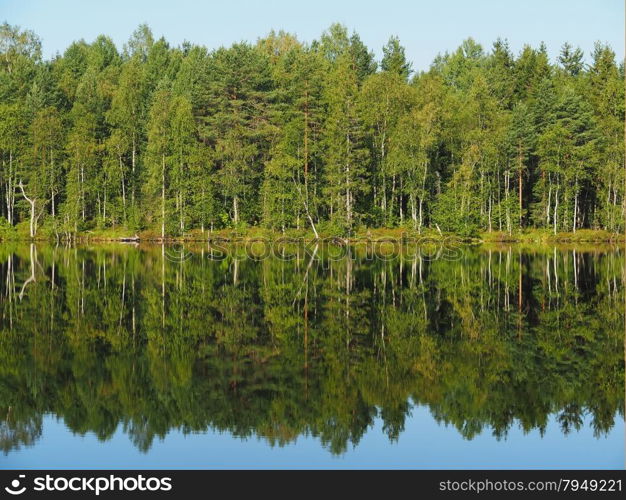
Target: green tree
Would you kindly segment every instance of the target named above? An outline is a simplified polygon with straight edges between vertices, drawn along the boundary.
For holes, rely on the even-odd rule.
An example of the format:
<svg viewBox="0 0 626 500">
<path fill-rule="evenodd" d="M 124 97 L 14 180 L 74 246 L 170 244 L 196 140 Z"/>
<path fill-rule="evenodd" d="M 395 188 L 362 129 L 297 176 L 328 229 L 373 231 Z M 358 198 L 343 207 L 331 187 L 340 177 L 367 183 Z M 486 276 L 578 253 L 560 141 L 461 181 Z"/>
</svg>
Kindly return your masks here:
<svg viewBox="0 0 626 500">
<path fill-rule="evenodd" d="M 32 121 L 30 133 L 32 148 L 32 165 L 36 173 L 29 185 L 32 191 L 36 192 L 38 198 L 46 199 L 50 206 L 50 212 L 53 218 L 57 216 L 58 202 L 63 184 L 62 160 L 61 156 L 63 151 L 62 146 L 64 141 L 63 132 L 63 126 L 58 111 L 52 107 L 47 107 L 38 112 Z"/>
<path fill-rule="evenodd" d="M 350 53 L 346 52 L 339 57 L 334 67 L 328 75 L 324 96 L 327 108 L 327 114 L 323 130 L 326 156 L 325 175 L 325 191 L 328 198 L 328 209 L 331 221 L 344 230 L 350 230 L 355 224 L 355 218 L 359 210 L 359 196 L 368 194 L 365 181 L 366 170 L 365 166 L 369 152 L 365 146 L 363 125 L 358 112 L 358 75 L 355 70 Z"/>
<path fill-rule="evenodd" d="M 130 201 L 133 225 L 137 224 L 136 192 L 138 191 L 138 182 L 141 177 L 138 164 L 141 148 L 144 142 L 144 133 L 146 109 L 146 92 L 144 82 L 144 70 L 138 56 L 134 56 L 123 65 L 119 78 L 118 85 L 114 91 L 111 103 L 111 107 L 107 114 L 107 121 L 115 132 L 111 137 L 110 147 L 114 151 L 119 169 L 118 175 L 122 198 L 124 223 L 129 223 L 127 203 L 130 196 Z"/>
<path fill-rule="evenodd" d="M 412 71 L 412 64 L 406 59 L 404 47 L 400 43 L 398 37 L 392 36 L 383 48 L 383 57 L 381 63 L 381 69 L 384 71 L 399 75 L 401 77 L 406 81 L 409 77 Z"/>
<path fill-rule="evenodd" d="M 171 118 L 173 114 L 172 109 L 172 103 L 173 97 L 168 82 L 164 81 L 159 89 L 154 92 L 152 103 L 149 112 L 147 137 L 148 141 L 146 153 L 147 159 L 147 179 L 144 185 L 145 202 L 151 206 L 153 214 L 160 214 L 161 238 L 165 239 L 170 212 L 166 197 L 171 181 L 171 176 L 173 157 L 173 147 Z M 147 218 L 148 222 L 156 222 L 151 218 Z"/>
</svg>

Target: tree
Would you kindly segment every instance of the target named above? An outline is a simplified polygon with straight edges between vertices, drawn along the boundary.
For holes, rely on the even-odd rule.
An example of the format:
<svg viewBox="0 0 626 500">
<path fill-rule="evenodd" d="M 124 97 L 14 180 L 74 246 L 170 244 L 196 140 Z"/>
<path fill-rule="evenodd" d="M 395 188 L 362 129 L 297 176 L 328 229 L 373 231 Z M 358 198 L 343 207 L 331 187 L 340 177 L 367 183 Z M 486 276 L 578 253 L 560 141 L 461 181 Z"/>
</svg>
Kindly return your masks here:
<svg viewBox="0 0 626 500">
<path fill-rule="evenodd" d="M 383 48 L 383 58 L 381 62 L 381 68 L 383 71 L 392 73 L 398 75 L 406 81 L 409 77 L 412 71 L 412 64 L 406 59 L 405 50 L 400 44 L 398 37 L 392 36 Z"/>
<path fill-rule="evenodd" d="M 107 114 L 107 121 L 117 133 L 110 138 L 114 142 L 110 145 L 115 151 L 118 163 L 124 215 L 124 222 L 128 224 L 127 211 L 127 193 L 129 193 L 133 224 L 137 224 L 136 201 L 136 194 L 140 177 L 138 162 L 140 150 L 144 142 L 144 132 L 146 92 L 144 81 L 144 70 L 138 56 L 134 56 L 123 65 L 119 79 L 118 87 L 114 92 L 110 109 Z"/>
<path fill-rule="evenodd" d="M 388 160 L 391 138 L 396 125 L 407 113 L 415 103 L 416 97 L 412 88 L 407 86 L 401 75 L 390 72 L 383 72 L 371 76 L 364 82 L 359 99 L 360 115 L 363 123 L 367 128 L 367 135 L 371 137 L 372 149 L 371 157 L 373 161 L 371 167 L 370 178 L 373 182 L 373 201 L 376 208 L 380 207 L 382 218 L 374 218 L 371 222 L 378 224 L 389 224 L 395 215 L 393 207 L 398 206 L 400 211 L 402 203 L 396 203 L 398 190 L 395 182 L 399 179 L 396 171 Z M 414 139 L 406 137 L 412 143 Z"/>
<path fill-rule="evenodd" d="M 354 219 L 358 209 L 359 196 L 367 191 L 364 179 L 366 171 L 364 167 L 368 154 L 364 141 L 363 127 L 358 112 L 358 77 L 350 53 L 346 52 L 339 57 L 335 66 L 329 74 L 325 89 L 325 101 L 328 109 L 323 131 L 326 154 L 326 167 L 325 171 L 326 191 L 328 198 L 328 208 L 331 220 L 344 230 L 350 230 L 355 223 Z"/>
<path fill-rule="evenodd" d="M 556 180 L 553 219 L 554 233 L 560 228 L 571 229 L 574 233 L 584 220 L 584 215 L 588 208 L 584 205 L 588 200 L 588 193 L 585 197 L 590 179 L 594 177 L 594 172 L 597 165 L 594 160 L 594 149 L 597 139 L 595 135 L 595 126 L 589 106 L 578 96 L 572 87 L 566 87 L 557 103 L 555 123 L 546 128 L 539 140 L 538 152 L 545 169 L 553 173 Z"/>
<path fill-rule="evenodd" d="M 230 212 L 230 220 L 237 225 L 242 219 L 249 223 L 256 219 L 260 211 L 253 208 L 257 206 L 262 167 L 268 145 L 267 140 L 272 129 L 269 114 L 269 102 L 273 87 L 267 56 L 260 49 L 241 42 L 228 49 L 221 48 L 213 54 L 208 69 L 208 84 L 200 101 L 209 111 L 204 118 L 200 133 L 214 147 L 218 181 L 224 188 L 223 207 L 224 215 Z"/>
<path fill-rule="evenodd" d="M 134 32 L 124 48 L 124 51 L 129 58 L 138 58 L 140 62 L 145 62 L 154 43 L 153 33 L 147 24 L 140 24 Z"/>
<path fill-rule="evenodd" d="M 47 107 L 38 112 L 32 121 L 30 132 L 32 149 L 31 164 L 36 172 L 29 184 L 29 188 L 40 198 L 46 198 L 50 204 L 50 212 L 53 218 L 56 217 L 58 206 L 58 198 L 61 192 L 63 182 L 61 154 L 63 141 L 62 124 L 58 111 L 52 107 Z"/>
<path fill-rule="evenodd" d="M 183 235 L 190 221 L 189 206 L 192 202 L 194 190 L 198 187 L 191 183 L 199 178 L 192 176 L 193 170 L 192 166 L 197 157 L 196 125 L 192 112 L 191 104 L 185 96 L 176 96 L 171 103 L 170 118 L 172 158 L 172 167 L 171 180 L 175 198 L 176 209 L 180 234 Z"/>
<path fill-rule="evenodd" d="M 221 174 L 219 178 L 225 197 L 233 202 L 231 215 L 232 221 L 236 226 L 240 221 L 240 201 L 250 194 L 251 185 L 249 183 L 253 176 L 253 161 L 257 151 L 255 144 L 247 142 L 244 129 L 238 128 L 228 132 L 224 138 L 219 140 L 216 145 L 216 153 L 218 160 L 221 164 Z"/>
<path fill-rule="evenodd" d="M 583 59 L 584 55 L 580 48 L 574 49 L 567 41 L 562 47 L 558 60 L 567 74 L 574 77 L 578 75 L 583 70 Z"/>
<path fill-rule="evenodd" d="M 535 138 L 532 117 L 528 108 L 525 103 L 518 103 L 515 107 L 512 115 L 509 142 L 510 153 L 516 170 L 518 189 L 518 216 L 519 228 L 523 227 L 528 206 L 524 204 L 525 196 L 525 192 L 524 188 L 525 180 L 528 176 L 528 167 L 529 155 L 533 150 Z"/>
<path fill-rule="evenodd" d="M 160 213 L 161 232 L 161 239 L 165 239 L 169 212 L 166 200 L 166 192 L 169 186 L 172 166 L 172 148 L 173 144 L 171 123 L 172 109 L 172 94 L 167 81 L 163 81 L 160 88 L 155 91 L 149 113 L 147 134 L 148 140 L 146 155 L 148 160 L 147 171 L 147 180 L 144 186 L 144 195 L 148 204 L 155 208 L 160 207 L 153 213 Z"/>
<path fill-rule="evenodd" d="M 12 26 L 5 22 L 0 25 L 0 51 L 3 70 L 9 73 L 13 72 L 15 65 L 20 58 L 27 58 L 39 60 L 41 56 L 41 42 L 35 33 L 29 30 L 22 30 L 17 26 Z"/>
<path fill-rule="evenodd" d="M 89 111 L 85 105 L 80 102 L 76 102 L 71 113 L 72 126 L 69 132 L 66 147 L 66 156 L 68 164 L 66 172 L 65 224 L 77 231 L 79 221 L 86 222 L 92 208 L 92 194 L 95 187 L 94 182 L 100 147 L 97 138 L 97 120 L 95 114 Z"/>
<path fill-rule="evenodd" d="M 24 153 L 26 142 L 26 128 L 28 124 L 23 106 L 19 103 L 0 103 L 0 151 L 2 155 L 2 165 L 1 176 L 4 193 L 4 213 L 9 223 L 13 225 L 15 221 L 15 195 L 21 171 L 21 157 Z"/>
<path fill-rule="evenodd" d="M 513 103 L 515 88 L 515 61 L 513 56 L 510 51 L 508 41 L 499 39 L 493 45 L 492 51 L 487 62 L 487 78 L 489 85 L 494 91 L 495 95 L 503 109 L 511 109 Z"/>
<path fill-rule="evenodd" d="M 271 107 L 271 120 L 274 130 L 270 132 L 272 139 L 269 154 L 270 159 L 265 163 L 263 183 L 263 220 L 268 227 L 279 228 L 284 231 L 287 227 L 299 228 L 303 225 L 309 225 L 316 234 L 314 218 L 318 216 L 317 209 L 321 167 L 321 143 L 319 131 L 323 115 L 322 92 L 324 62 L 318 53 L 300 44 L 292 36 L 282 33 L 275 37 L 260 42 L 264 48 L 272 47 L 273 61 L 274 98 Z"/>
<path fill-rule="evenodd" d="M 439 140 L 441 121 L 441 110 L 438 106 L 438 102 L 434 100 L 416 108 L 404 115 L 393 131 L 389 156 L 392 169 L 401 178 L 402 194 L 408 196 L 413 228 L 420 232 L 424 223 L 424 205 L 429 196 L 430 180 L 434 173 L 432 169 L 433 157 Z"/>
<path fill-rule="evenodd" d="M 623 230 L 623 220 L 622 213 L 624 202 L 619 200 L 624 200 L 624 176 L 623 119 L 624 115 L 623 78 L 615 62 L 615 54 L 608 46 L 596 43 L 593 53 L 593 63 L 589 69 L 587 85 L 588 98 L 593 110 L 595 120 L 598 126 L 598 140 L 594 151 L 595 161 L 598 166 L 598 179 L 602 185 L 597 187 L 603 192 L 597 195 L 598 199 L 602 199 L 603 209 L 599 210 L 602 225 L 608 229 L 617 232 Z"/>
</svg>

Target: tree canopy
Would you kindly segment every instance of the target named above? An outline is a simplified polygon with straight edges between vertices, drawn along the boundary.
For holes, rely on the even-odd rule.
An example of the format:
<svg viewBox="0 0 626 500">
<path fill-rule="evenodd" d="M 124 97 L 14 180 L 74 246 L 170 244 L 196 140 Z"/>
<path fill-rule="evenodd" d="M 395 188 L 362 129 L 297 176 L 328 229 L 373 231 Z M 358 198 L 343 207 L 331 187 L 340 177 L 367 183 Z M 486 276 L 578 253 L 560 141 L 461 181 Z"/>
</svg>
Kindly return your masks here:
<svg viewBox="0 0 626 500">
<path fill-rule="evenodd" d="M 0 30 L 0 214 L 9 225 L 30 224 L 32 237 L 42 228 L 60 235 L 101 228 L 149 229 L 160 235 L 179 235 L 189 231 L 256 225 L 282 231 L 319 229 L 344 235 L 360 227 L 405 227 L 419 232 L 428 227 L 465 234 L 541 227 L 554 232 L 591 228 L 617 232 L 624 230 L 624 68 L 609 46 L 597 43 L 586 60 L 582 50 L 565 43 L 557 60 L 551 63 L 544 44 L 512 53 L 506 40 L 498 39 L 489 50 L 469 38 L 454 52 L 439 55 L 428 70 L 415 72 L 398 37 L 389 37 L 380 64 L 358 35 L 336 23 L 316 40 L 306 44 L 287 32 L 273 32 L 253 44 L 244 42 L 212 50 L 187 42 L 175 48 L 164 39 L 155 39 L 147 25 L 139 26 L 121 51 L 103 34 L 90 44 L 80 39 L 51 60 L 42 60 L 40 39 L 32 32 L 4 23 Z"/>
</svg>

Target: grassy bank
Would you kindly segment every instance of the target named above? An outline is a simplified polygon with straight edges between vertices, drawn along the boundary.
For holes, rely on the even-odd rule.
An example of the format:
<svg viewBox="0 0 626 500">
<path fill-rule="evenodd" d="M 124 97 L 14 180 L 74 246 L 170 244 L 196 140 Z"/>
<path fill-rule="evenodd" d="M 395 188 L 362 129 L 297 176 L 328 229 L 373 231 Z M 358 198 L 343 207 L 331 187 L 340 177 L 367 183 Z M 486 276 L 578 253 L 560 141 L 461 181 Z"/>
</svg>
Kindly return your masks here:
<svg viewBox="0 0 626 500">
<path fill-rule="evenodd" d="M 557 233 L 547 230 L 530 229 L 510 234 L 505 232 L 489 232 L 480 234 L 480 241 L 487 243 L 591 243 L 595 242 L 600 243 L 613 243 L 624 242 L 625 235 L 601 230 L 582 229 L 575 232 L 563 232 Z"/>
<path fill-rule="evenodd" d="M 471 236 L 462 236 L 426 228 L 420 232 L 407 228 L 361 228 L 348 236 L 341 236 L 336 233 L 320 230 L 318 234 L 320 239 L 335 240 L 339 243 L 348 243 L 366 240 L 376 241 L 395 240 L 408 240 L 420 242 L 452 240 L 470 244 L 507 244 L 511 243 L 522 244 L 542 244 L 617 243 L 624 242 L 624 235 L 617 234 L 602 230 L 583 229 L 576 232 L 564 232 L 555 234 L 548 230 L 531 229 L 509 233 L 505 232 L 485 232 Z M 230 228 L 211 231 L 193 230 L 182 235 L 166 236 L 165 242 L 199 242 L 211 240 L 232 241 L 251 241 L 257 239 L 269 240 L 288 239 L 314 241 L 316 236 L 311 229 L 290 229 L 283 232 L 275 231 L 256 226 L 249 226 L 244 228 L 234 229 Z M 127 241 L 162 242 L 160 231 L 151 229 L 138 231 L 118 227 L 113 228 L 86 230 L 71 235 L 72 240 L 79 242 L 104 242 Z M 6 226 L 0 228 L 0 241 L 14 241 L 18 242 L 31 241 L 28 224 L 20 223 L 14 227 Z M 35 241 L 54 241 L 66 239 L 66 235 L 45 227 L 38 230 Z"/>
</svg>

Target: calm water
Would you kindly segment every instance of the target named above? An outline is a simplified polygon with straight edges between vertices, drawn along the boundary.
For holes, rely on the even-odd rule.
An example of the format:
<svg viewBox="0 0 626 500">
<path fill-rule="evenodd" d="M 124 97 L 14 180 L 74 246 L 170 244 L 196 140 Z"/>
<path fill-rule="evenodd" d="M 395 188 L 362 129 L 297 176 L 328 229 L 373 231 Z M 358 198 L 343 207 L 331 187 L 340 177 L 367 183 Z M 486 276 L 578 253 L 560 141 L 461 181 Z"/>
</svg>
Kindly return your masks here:
<svg viewBox="0 0 626 500">
<path fill-rule="evenodd" d="M 74 248 L 0 244 L 0 461 L 0 468 L 346 467 L 487 468 L 624 468 L 624 253 L 612 248 L 542 249 L 526 251 L 515 248 L 409 249 L 400 255 L 375 258 L 363 248 L 293 248 L 268 258 L 246 258 L 245 249 L 169 248 L 115 244 Z"/>
</svg>

